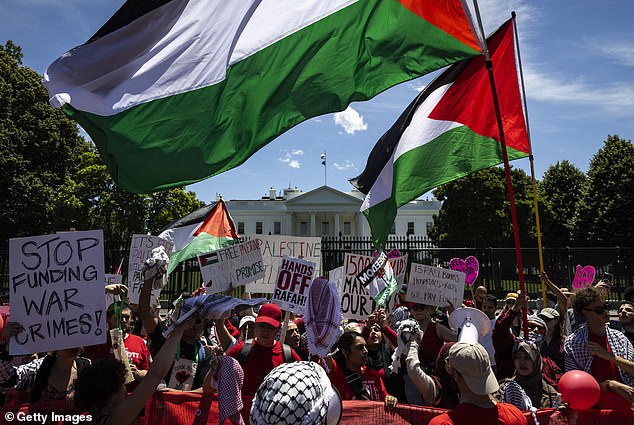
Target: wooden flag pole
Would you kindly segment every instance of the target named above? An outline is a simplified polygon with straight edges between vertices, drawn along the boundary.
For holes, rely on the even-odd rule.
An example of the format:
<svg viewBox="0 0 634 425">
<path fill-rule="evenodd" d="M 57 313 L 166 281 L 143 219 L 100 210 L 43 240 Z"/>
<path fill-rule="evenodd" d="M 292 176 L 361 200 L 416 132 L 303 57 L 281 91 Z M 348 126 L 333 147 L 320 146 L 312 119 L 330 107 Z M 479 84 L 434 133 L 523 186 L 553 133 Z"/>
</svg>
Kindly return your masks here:
<svg viewBox="0 0 634 425">
<path fill-rule="evenodd" d="M 286 335 L 286 331 L 287 331 L 290 318 L 290 311 L 286 311 L 284 317 L 280 335 L 280 341 L 283 345 L 284 344 Z"/>
<path fill-rule="evenodd" d="M 484 52 L 486 67 L 489 78 L 495 111 L 498 129 L 502 151 L 506 176 L 507 190 L 509 198 L 510 207 L 514 238 L 520 288 L 521 294 L 526 294 L 523 270 L 523 265 L 519 234 L 519 228 L 518 224 L 509 162 L 508 158 L 506 142 L 498 98 L 493 71 L 493 66 L 486 43 L 482 22 L 478 7 L 477 0 L 473 0 L 477 19 L 484 42 Z M 524 336 L 528 337 L 527 309 L 524 305 L 522 312 Z"/>
<path fill-rule="evenodd" d="M 514 35 L 518 61 L 523 102 L 525 117 L 525 123 L 526 127 L 530 153 L 529 158 L 531 172 L 534 206 L 538 248 L 538 254 L 540 269 L 540 273 L 544 273 L 543 246 L 542 248 L 541 230 L 539 212 L 539 206 L 536 189 L 536 183 L 534 167 L 534 158 L 532 148 L 532 144 L 529 123 L 524 81 L 522 64 L 520 50 L 516 21 L 516 15 L 514 10 L 511 14 L 513 21 Z M 542 304 L 543 308 L 547 307 L 546 286 L 545 282 L 542 279 L 541 283 L 542 297 Z"/>
</svg>

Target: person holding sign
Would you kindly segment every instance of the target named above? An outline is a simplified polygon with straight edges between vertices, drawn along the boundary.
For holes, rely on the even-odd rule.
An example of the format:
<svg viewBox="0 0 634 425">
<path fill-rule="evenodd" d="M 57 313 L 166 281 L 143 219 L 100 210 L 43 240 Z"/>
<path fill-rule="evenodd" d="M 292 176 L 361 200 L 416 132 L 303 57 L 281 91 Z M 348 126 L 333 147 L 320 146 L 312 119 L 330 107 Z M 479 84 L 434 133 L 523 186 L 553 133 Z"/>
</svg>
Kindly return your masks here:
<svg viewBox="0 0 634 425">
<path fill-rule="evenodd" d="M 29 401 L 32 402 L 64 399 L 69 397 L 72 392 L 74 381 L 77 377 L 78 373 L 90 364 L 90 360 L 80 356 L 81 348 L 66 349 L 48 353 L 47 355 L 24 365 L 17 367 L 13 366 L 12 359 L 5 346 L 0 346 L 0 386 L 4 388 L 14 388 L 20 391 L 30 391 Z M 21 324 L 14 322 L 8 322 L 3 329 L 3 337 L 6 341 L 11 337 L 17 335 L 24 330 Z"/>
</svg>

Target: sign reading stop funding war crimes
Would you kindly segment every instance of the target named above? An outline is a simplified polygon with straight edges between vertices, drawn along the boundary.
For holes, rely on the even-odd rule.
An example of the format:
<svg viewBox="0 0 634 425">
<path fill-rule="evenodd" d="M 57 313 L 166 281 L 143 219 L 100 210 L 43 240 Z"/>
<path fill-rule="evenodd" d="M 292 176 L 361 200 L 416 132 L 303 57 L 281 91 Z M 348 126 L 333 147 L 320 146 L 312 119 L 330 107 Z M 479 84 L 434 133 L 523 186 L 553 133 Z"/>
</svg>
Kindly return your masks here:
<svg viewBox="0 0 634 425">
<path fill-rule="evenodd" d="M 375 261 L 376 257 L 346 253 L 344 263 L 344 278 L 338 282 L 338 288 L 341 299 L 342 312 L 344 318 L 349 319 L 365 320 L 374 311 L 381 307 L 377 303 L 366 290 L 363 283 L 357 279 L 358 275 Z M 407 262 L 407 255 L 393 259 L 389 259 L 398 283 L 402 283 L 405 275 Z M 386 303 L 385 308 L 388 313 L 393 311 L 398 300 L 397 291 L 389 297 Z"/>
<path fill-rule="evenodd" d="M 250 240 L 256 240 L 262 254 L 265 270 L 265 274 L 264 278 L 245 285 L 246 291 L 253 293 L 274 293 L 275 284 L 282 257 L 286 256 L 305 259 L 316 264 L 315 276 L 321 276 L 320 266 L 321 262 L 321 238 L 317 237 L 295 237 L 283 235 L 252 235 L 247 238 Z"/>
<path fill-rule="evenodd" d="M 412 302 L 440 307 L 448 306 L 450 301 L 456 307 L 461 306 L 464 294 L 465 278 L 465 273 L 457 271 L 415 263 L 412 263 L 409 276 L 408 290 L 406 300 Z"/>
<path fill-rule="evenodd" d="M 134 234 L 132 238 L 129 257 L 127 283 L 128 281 L 128 298 L 130 303 L 138 304 L 140 294 L 143 283 L 143 275 L 142 271 L 145 261 L 151 257 L 153 249 L 163 245 L 168 256 L 172 251 L 173 247 L 172 243 L 156 236 L 148 235 Z M 161 288 L 152 290 L 151 300 L 155 300 L 160 294 Z"/>
<path fill-rule="evenodd" d="M 11 320 L 22 324 L 24 330 L 14 337 L 9 345 L 11 355 L 20 355 L 99 344 L 106 342 L 106 328 L 104 282 L 104 255 L 103 234 L 101 230 L 79 232 L 68 232 L 50 235 L 11 239 L 9 243 L 10 260 L 9 283 Z"/>
<path fill-rule="evenodd" d="M 206 289 L 207 294 L 222 292 L 230 288 L 247 284 L 265 276 L 264 264 L 261 251 L 256 240 L 250 240 L 242 243 L 232 245 L 228 247 L 198 256 L 199 263 L 202 276 Z"/>
<path fill-rule="evenodd" d="M 284 256 L 281 260 L 273 294 L 272 300 L 284 310 L 296 313 L 303 314 L 308 294 L 308 289 L 315 273 L 316 264 L 312 262 L 296 258 Z"/>
</svg>

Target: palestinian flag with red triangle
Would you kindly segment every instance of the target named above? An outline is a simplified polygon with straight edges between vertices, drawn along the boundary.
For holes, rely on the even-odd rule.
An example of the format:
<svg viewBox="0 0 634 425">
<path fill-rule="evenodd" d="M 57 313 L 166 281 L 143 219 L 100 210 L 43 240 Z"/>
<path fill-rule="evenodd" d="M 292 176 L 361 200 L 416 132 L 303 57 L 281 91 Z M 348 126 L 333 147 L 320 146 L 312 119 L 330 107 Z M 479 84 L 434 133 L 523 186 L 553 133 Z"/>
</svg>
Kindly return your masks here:
<svg viewBox="0 0 634 425">
<path fill-rule="evenodd" d="M 371 152 L 363 173 L 350 181 L 366 196 L 361 208 L 370 225 L 374 242 L 378 245 L 384 244 L 399 207 L 415 199 L 433 188 L 471 173 L 504 162 L 492 96 L 484 55 L 452 65 L 427 86 L 402 114 L 397 121 L 381 138 Z M 529 145 L 521 101 L 515 61 L 513 22 L 509 20 L 487 39 L 493 66 L 494 77 L 500 105 L 509 160 L 529 156 Z"/>
<path fill-rule="evenodd" d="M 168 269 L 168 274 L 172 272 L 178 264 L 186 260 L 194 258 L 201 254 L 217 250 L 236 243 L 239 238 L 233 221 L 222 198 L 215 203 L 204 207 L 168 225 L 160 232 L 159 237 L 174 243 L 174 250 L 171 254 Z"/>
</svg>

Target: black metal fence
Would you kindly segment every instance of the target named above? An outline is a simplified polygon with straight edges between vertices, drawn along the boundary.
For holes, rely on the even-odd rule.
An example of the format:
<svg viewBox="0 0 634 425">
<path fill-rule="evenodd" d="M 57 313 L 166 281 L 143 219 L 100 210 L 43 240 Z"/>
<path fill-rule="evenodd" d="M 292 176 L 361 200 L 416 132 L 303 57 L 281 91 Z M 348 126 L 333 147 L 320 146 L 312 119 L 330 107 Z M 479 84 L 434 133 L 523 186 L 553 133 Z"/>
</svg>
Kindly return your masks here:
<svg viewBox="0 0 634 425">
<path fill-rule="evenodd" d="M 515 247 L 478 247 L 468 246 L 448 248 L 439 248 L 430 240 L 423 237 L 392 237 L 386 246 L 390 249 L 398 249 L 403 254 L 409 254 L 408 263 L 412 262 L 447 267 L 451 258 L 473 256 L 479 260 L 480 270 L 477 283 L 485 286 L 498 297 L 503 297 L 507 292 L 517 290 L 519 285 Z M 621 299 L 623 291 L 628 287 L 634 285 L 634 247 L 606 246 L 561 246 L 561 247 L 543 247 L 544 267 L 552 281 L 561 286 L 569 287 L 574 276 L 577 264 L 595 266 L 598 278 L 605 272 L 613 273 L 614 277 L 612 299 Z M 374 250 L 370 237 L 322 237 L 322 270 L 328 271 L 344 264 L 345 252 L 371 256 Z M 183 290 L 192 291 L 201 286 L 201 278 L 197 261 L 187 261 L 179 266 L 170 276 L 169 282 L 162 292 L 162 299 L 172 299 Z M 523 248 L 522 252 L 525 280 L 527 291 L 531 297 L 539 297 L 541 286 L 538 281 L 539 263 L 537 248 Z M 112 273 L 123 260 L 123 273 L 126 274 L 129 249 L 129 245 L 120 243 L 107 245 L 105 251 L 105 267 L 107 273 Z M 9 257 L 6 251 L 0 253 L 0 293 L 7 293 L 9 288 Z"/>
</svg>

